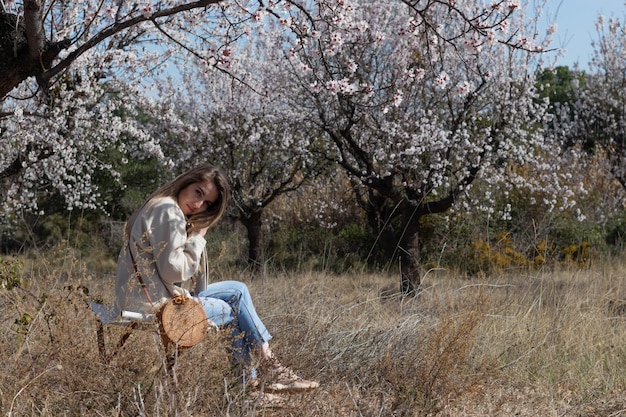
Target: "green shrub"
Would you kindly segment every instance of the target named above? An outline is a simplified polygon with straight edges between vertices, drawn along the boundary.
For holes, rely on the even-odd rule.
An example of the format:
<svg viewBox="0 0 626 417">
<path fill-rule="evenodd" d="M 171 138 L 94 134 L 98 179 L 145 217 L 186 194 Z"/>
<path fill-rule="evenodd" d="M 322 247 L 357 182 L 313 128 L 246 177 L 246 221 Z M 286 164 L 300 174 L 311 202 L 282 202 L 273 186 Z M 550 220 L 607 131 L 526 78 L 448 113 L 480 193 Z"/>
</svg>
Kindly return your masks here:
<svg viewBox="0 0 626 417">
<path fill-rule="evenodd" d="M 23 263 L 20 259 L 14 258 L 6 258 L 0 257 L 0 287 L 9 290 L 11 290 L 19 286 L 25 285 L 25 282 L 23 278 Z"/>
</svg>

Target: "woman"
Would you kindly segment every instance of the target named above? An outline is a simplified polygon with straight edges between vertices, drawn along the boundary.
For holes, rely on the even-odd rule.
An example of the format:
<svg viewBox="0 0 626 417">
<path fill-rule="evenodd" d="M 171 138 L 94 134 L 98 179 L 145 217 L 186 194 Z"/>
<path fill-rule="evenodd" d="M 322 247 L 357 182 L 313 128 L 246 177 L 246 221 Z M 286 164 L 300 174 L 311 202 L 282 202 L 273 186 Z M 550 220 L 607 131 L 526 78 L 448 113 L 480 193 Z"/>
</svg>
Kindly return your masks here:
<svg viewBox="0 0 626 417">
<path fill-rule="evenodd" d="M 247 364 L 258 362 L 263 378 L 267 378 L 266 391 L 299 391 L 317 388 L 319 383 L 300 378 L 290 369 L 280 364 L 269 347 L 271 336 L 256 313 L 248 289 L 244 283 L 233 281 L 224 281 L 207 285 L 207 269 L 205 251 L 206 241 L 204 237 L 208 229 L 216 223 L 225 212 L 230 194 L 229 186 L 225 176 L 218 168 L 205 164 L 181 175 L 157 189 L 131 217 L 125 228 L 126 243 L 120 251 L 115 286 L 117 307 L 122 310 L 150 313 L 176 295 L 192 295 L 180 285 L 191 282 L 210 322 L 220 327 L 233 328 L 233 352 L 236 358 Z M 259 384 L 255 369 L 246 382 L 255 387 Z M 144 287 L 136 275 L 141 277 Z"/>
</svg>

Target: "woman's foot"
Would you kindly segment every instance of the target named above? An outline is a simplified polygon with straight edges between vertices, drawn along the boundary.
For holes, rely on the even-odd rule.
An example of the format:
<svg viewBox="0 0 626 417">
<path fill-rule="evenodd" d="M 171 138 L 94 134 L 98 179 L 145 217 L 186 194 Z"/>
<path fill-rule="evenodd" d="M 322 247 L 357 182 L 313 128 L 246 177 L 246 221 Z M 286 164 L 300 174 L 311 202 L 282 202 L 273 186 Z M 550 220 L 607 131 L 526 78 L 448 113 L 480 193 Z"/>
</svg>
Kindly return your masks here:
<svg viewBox="0 0 626 417">
<path fill-rule="evenodd" d="M 319 387 L 319 382 L 306 380 L 297 375 L 294 371 L 278 362 L 274 357 L 268 360 L 265 360 L 261 367 L 261 376 L 267 381 L 264 385 L 265 391 L 272 392 L 298 392 L 311 390 Z"/>
</svg>

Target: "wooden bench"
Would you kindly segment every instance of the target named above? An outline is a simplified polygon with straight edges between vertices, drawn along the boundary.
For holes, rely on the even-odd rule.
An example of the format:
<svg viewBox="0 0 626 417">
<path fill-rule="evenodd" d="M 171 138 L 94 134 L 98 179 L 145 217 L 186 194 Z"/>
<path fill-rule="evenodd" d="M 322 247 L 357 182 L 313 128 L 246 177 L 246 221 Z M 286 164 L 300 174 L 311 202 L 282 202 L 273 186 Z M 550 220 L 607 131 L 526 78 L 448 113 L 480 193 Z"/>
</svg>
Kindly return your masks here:
<svg viewBox="0 0 626 417">
<path fill-rule="evenodd" d="M 146 314 L 129 311 L 121 311 L 115 307 L 94 302 L 88 302 L 88 306 L 96 316 L 96 324 L 97 342 L 100 355 L 102 359 L 105 363 L 109 363 L 117 354 L 122 348 L 128 339 L 135 330 L 143 330 L 156 331 L 161 339 L 166 353 L 166 375 L 171 376 L 175 386 L 179 386 L 175 370 L 176 359 L 178 355 L 178 347 L 171 344 L 168 339 L 163 337 L 155 314 Z M 121 326 L 125 328 L 124 331 L 111 351 L 107 352 L 105 337 L 105 326 Z"/>
<path fill-rule="evenodd" d="M 177 386 L 175 370 L 176 359 L 180 351 L 191 346 L 172 342 L 163 329 L 159 319 L 163 318 L 167 323 L 166 312 L 162 313 L 163 317 L 157 317 L 157 314 L 147 314 L 130 311 L 120 310 L 115 307 L 94 302 L 87 302 L 88 306 L 96 316 L 97 324 L 97 342 L 100 355 L 104 362 L 108 363 L 118 353 L 135 330 L 149 330 L 157 332 L 165 349 L 166 357 L 166 367 L 167 375 L 171 376 Z M 112 326 L 124 326 L 124 331 L 111 351 L 107 352 L 107 346 L 105 338 L 105 327 Z M 206 317 L 203 312 L 201 316 L 190 314 L 181 318 L 183 323 L 185 318 L 191 318 L 191 324 L 187 323 L 180 326 L 183 330 L 200 323 L 208 328 Z M 196 310 L 202 306 L 198 304 L 194 305 L 182 303 L 183 313 L 198 312 L 183 306 L 195 306 Z M 202 338 L 206 333 L 206 327 L 201 336 Z M 178 329 L 178 321 L 171 321 L 177 324 L 176 329 Z M 176 338 L 177 342 L 184 339 Z"/>
<path fill-rule="evenodd" d="M 97 340 L 99 352 L 104 362 L 107 363 L 115 356 L 124 345 L 135 329 L 152 330 L 158 330 L 158 324 L 155 314 L 145 314 L 129 311 L 121 311 L 115 307 L 94 302 L 87 302 L 88 306 L 96 316 L 97 330 Z M 107 353 L 105 337 L 105 327 L 111 325 L 125 327 L 125 329 L 116 345 L 114 346 L 113 350 Z"/>
</svg>

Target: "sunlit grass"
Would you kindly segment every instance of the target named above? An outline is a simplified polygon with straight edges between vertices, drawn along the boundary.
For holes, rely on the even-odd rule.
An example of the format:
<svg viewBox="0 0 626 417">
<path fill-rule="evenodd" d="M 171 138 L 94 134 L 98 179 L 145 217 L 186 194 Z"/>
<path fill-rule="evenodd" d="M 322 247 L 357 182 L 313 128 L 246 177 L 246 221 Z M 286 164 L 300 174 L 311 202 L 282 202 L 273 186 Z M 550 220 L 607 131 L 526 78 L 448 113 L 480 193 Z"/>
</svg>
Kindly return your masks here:
<svg viewBox="0 0 626 417">
<path fill-rule="evenodd" d="M 600 265 L 587 270 L 511 273 L 471 280 L 449 271 L 436 271 L 425 277 L 420 295 L 409 299 L 389 292 L 388 287 L 400 279 L 390 274 L 348 274 L 339 276 L 312 272 L 293 274 L 275 273 L 248 283 L 258 311 L 274 336 L 272 343 L 280 359 L 303 376 L 321 381 L 320 390 L 290 397 L 287 407 L 279 410 L 260 409 L 248 401 L 230 368 L 224 334 L 214 334 L 197 346 L 182 353 L 177 364 L 178 387 L 165 375 L 163 347 L 153 331 L 136 332 L 116 358 L 104 364 L 97 351 L 95 319 L 85 305 L 85 300 L 112 301 L 114 280 L 110 270 L 87 267 L 88 263 L 63 250 L 23 260 L 19 267 L 5 270 L 2 282 L 7 282 L 10 274 L 19 274 L 18 286 L 0 288 L 0 354 L 4 358 L 0 373 L 0 414 L 10 416 L 208 415 L 213 416 L 265 415 L 288 416 L 555 415 L 625 415 L 626 359 L 625 265 Z M 121 329 L 111 327 L 107 333 L 112 343 Z M 238 278 L 222 271 L 219 278 Z"/>
</svg>

